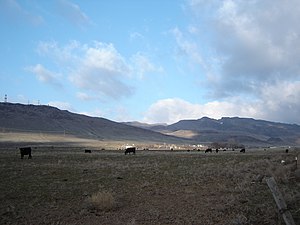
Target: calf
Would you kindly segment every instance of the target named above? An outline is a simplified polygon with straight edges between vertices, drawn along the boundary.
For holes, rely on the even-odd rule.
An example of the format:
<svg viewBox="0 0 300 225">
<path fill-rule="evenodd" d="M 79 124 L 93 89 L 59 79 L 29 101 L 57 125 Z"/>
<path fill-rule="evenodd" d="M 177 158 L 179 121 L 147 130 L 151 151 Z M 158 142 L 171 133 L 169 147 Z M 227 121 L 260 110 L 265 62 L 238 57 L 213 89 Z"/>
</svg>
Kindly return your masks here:
<svg viewBox="0 0 300 225">
<path fill-rule="evenodd" d="M 28 158 L 29 159 L 33 158 L 32 157 L 31 152 L 31 147 L 20 147 L 22 148 L 18 148 L 20 149 L 21 159 L 25 158 L 24 157 L 24 155 L 29 155 Z"/>
<path fill-rule="evenodd" d="M 132 153 L 135 154 L 135 152 L 136 148 L 134 147 L 127 147 L 125 150 L 125 156 L 128 152 L 128 154 Z"/>
</svg>

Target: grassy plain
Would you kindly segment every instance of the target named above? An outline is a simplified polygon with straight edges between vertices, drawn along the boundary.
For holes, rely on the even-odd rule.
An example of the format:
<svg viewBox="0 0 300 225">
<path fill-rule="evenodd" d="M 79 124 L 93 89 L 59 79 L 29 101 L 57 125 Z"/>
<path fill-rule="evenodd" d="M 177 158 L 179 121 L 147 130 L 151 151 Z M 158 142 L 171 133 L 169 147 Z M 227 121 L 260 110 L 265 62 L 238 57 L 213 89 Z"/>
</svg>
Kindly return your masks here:
<svg viewBox="0 0 300 225">
<path fill-rule="evenodd" d="M 8 147 L 0 149 L 0 224 L 132 224 L 223 224 L 284 224 L 270 191 L 265 182 L 265 177 L 271 176 L 275 178 L 293 216 L 296 224 L 300 224 L 300 183 L 295 177 L 295 156 L 299 154 L 294 148 L 287 155 L 283 149 L 247 150 L 245 154 L 235 151 L 214 153 L 207 153 L 195 151 L 137 151 L 136 155 L 124 155 L 123 151 L 117 150 L 94 150 L 90 153 L 84 153 L 84 147 L 40 147 L 33 148 L 33 159 L 21 159 L 17 149 Z M 285 161 L 284 165 L 281 160 Z"/>
</svg>

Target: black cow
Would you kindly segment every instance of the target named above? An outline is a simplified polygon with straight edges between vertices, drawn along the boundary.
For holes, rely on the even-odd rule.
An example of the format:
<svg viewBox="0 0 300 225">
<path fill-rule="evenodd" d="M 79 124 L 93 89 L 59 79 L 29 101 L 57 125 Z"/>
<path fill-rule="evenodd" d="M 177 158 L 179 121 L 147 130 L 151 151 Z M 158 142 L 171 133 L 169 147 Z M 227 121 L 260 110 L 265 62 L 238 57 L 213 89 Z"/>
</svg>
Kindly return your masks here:
<svg viewBox="0 0 300 225">
<path fill-rule="evenodd" d="M 220 150 L 216 149 L 216 153 L 220 152 L 218 151 Z"/>
<path fill-rule="evenodd" d="M 91 150 L 87 149 L 85 149 L 85 153 L 91 153 Z"/>
<path fill-rule="evenodd" d="M 134 147 L 127 147 L 125 150 L 125 156 L 128 152 L 128 154 L 132 153 L 135 154 L 136 148 Z"/>
<path fill-rule="evenodd" d="M 239 151 L 242 153 L 245 153 L 245 148 L 243 148 Z"/>
<path fill-rule="evenodd" d="M 18 148 L 20 149 L 21 159 L 25 158 L 24 157 L 24 155 L 29 155 L 28 158 L 29 159 L 33 158 L 32 157 L 31 152 L 31 147 L 20 147 L 22 148 Z"/>
<path fill-rule="evenodd" d="M 212 153 L 212 150 L 213 149 L 209 148 L 205 150 L 205 153 L 209 153 L 208 152 Z"/>
<path fill-rule="evenodd" d="M 288 153 L 289 151 L 289 149 L 286 149 L 285 152 Z"/>
</svg>

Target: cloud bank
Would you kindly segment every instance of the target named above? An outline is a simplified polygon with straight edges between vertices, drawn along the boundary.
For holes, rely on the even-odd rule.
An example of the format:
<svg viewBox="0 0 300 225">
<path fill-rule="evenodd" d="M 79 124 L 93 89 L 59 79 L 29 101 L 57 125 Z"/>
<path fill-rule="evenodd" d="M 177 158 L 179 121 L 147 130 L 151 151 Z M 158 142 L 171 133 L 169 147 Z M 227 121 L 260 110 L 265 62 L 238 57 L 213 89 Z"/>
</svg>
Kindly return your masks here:
<svg viewBox="0 0 300 225">
<path fill-rule="evenodd" d="M 223 61 L 221 69 L 222 76 L 216 82 L 217 89 L 216 94 L 229 95 L 228 88 L 234 93 L 243 91 L 250 92 L 255 95 L 262 93 L 261 89 L 267 85 L 271 86 L 282 80 L 293 82 L 295 79 L 299 81 L 300 69 L 300 48 L 298 47 L 300 42 L 300 29 L 297 25 L 300 18 L 300 1 L 283 2 L 279 0 L 271 1 L 238 1 L 228 0 L 221 3 L 217 9 L 214 19 L 216 23 L 214 32 L 216 33 L 216 52 L 223 57 Z"/>
<path fill-rule="evenodd" d="M 167 99 L 162 99 L 156 102 L 150 106 L 143 119 L 143 122 L 150 123 L 166 123 L 171 124 L 183 119 L 198 119 L 205 116 L 218 119 L 222 117 L 233 117 L 237 115 L 244 117 L 263 117 L 259 105 L 256 101 L 251 104 L 243 102 L 243 99 L 235 98 L 227 99 L 227 101 L 213 101 L 203 104 L 199 104 L 191 103 L 182 99 L 178 98 L 171 98 Z"/>
<path fill-rule="evenodd" d="M 78 99 L 84 101 L 97 100 L 102 101 L 119 100 L 125 97 L 129 97 L 134 94 L 135 88 L 131 84 L 132 80 L 137 79 L 143 79 L 144 75 L 150 72 L 162 72 L 162 68 L 153 64 L 149 58 L 144 54 L 140 52 L 126 58 L 116 49 L 112 43 L 106 43 L 95 41 L 91 44 L 83 44 L 74 40 L 64 45 L 61 45 L 54 41 L 48 42 L 40 42 L 37 48 L 37 52 L 41 57 L 45 57 L 51 61 L 56 67 L 58 71 L 62 71 L 62 75 L 58 77 L 58 73 L 47 70 L 41 63 L 34 66 L 28 66 L 26 70 L 36 75 L 36 77 L 40 82 L 58 85 L 66 82 L 76 88 L 78 91 L 76 95 Z"/>
<path fill-rule="evenodd" d="M 204 83 L 198 88 L 206 88 L 207 104 L 193 104 L 181 99 L 162 99 L 153 104 L 145 114 L 144 120 L 148 122 L 176 122 L 181 119 L 194 119 L 206 116 L 217 118 L 224 116 L 242 116 L 300 124 L 300 100 L 300 76 L 300 28 L 297 23 L 300 19 L 300 2 L 296 0 L 287 2 L 279 0 L 253 1 L 227 0 L 219 1 L 189 0 L 186 8 L 193 14 L 192 27 L 195 32 L 184 32 L 183 29 L 175 28 L 173 33 L 179 49 L 193 63 L 200 66 L 204 72 L 200 75 L 204 77 Z"/>
</svg>

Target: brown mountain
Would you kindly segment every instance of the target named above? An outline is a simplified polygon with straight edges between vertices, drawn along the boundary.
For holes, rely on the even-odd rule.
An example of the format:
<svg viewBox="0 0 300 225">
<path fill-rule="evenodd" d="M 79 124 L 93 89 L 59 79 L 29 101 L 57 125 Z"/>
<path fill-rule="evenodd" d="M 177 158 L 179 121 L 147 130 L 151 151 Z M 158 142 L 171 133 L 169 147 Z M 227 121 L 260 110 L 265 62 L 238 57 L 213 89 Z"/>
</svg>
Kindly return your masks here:
<svg viewBox="0 0 300 225">
<path fill-rule="evenodd" d="M 176 123 L 169 125 L 163 125 L 147 126 L 143 125 L 142 127 L 171 135 L 176 135 L 184 138 L 184 134 L 188 137 L 196 142 L 235 142 L 250 145 L 263 145 L 267 146 L 272 145 L 300 145 L 300 126 L 295 124 L 288 124 L 273 122 L 262 120 L 257 120 L 250 118 L 228 117 L 224 117 L 218 120 L 204 117 L 196 120 L 182 120 Z"/>
<path fill-rule="evenodd" d="M 177 143 L 185 141 L 184 139 L 167 135 L 157 132 L 120 123 L 97 117 L 91 117 L 79 114 L 77 114 L 64 110 L 49 106 L 41 105 L 30 105 L 6 103 L 0 103 L 0 130 L 26 132 L 61 133 L 70 134 L 79 137 L 101 140 L 106 140 L 121 141 L 125 140 L 142 141 L 158 142 Z"/>
<path fill-rule="evenodd" d="M 300 126 L 295 124 L 286 124 L 248 118 L 243 118 L 235 117 L 231 118 L 225 117 L 218 120 L 206 117 L 196 120 L 182 120 L 176 123 L 170 125 L 162 124 L 146 124 L 137 122 L 119 123 L 99 117 L 91 117 L 44 105 L 29 105 L 6 103 L 0 103 L 0 131 L 32 132 L 33 133 L 51 133 L 70 134 L 78 137 L 99 140 L 123 141 L 128 140 L 144 142 L 175 143 L 194 143 L 194 144 L 206 142 L 232 142 L 250 145 L 262 145 L 266 146 L 275 145 L 300 145 Z"/>
</svg>

